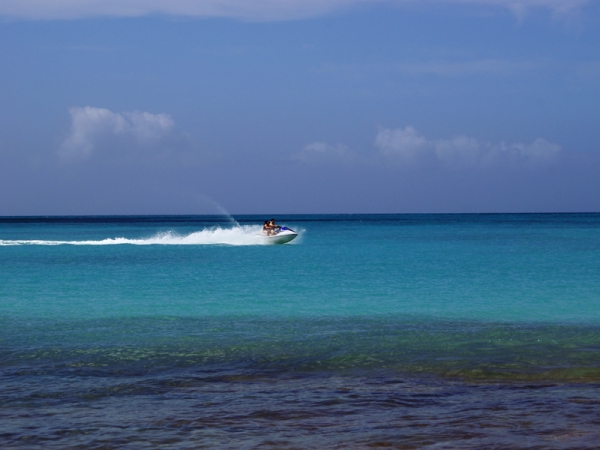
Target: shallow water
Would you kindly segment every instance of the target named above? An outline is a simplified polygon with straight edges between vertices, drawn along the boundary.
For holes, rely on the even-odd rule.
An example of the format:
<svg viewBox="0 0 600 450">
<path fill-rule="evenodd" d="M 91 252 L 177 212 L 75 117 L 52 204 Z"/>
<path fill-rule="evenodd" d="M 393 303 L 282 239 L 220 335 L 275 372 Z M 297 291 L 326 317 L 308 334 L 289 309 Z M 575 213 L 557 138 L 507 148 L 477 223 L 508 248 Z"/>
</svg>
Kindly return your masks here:
<svg viewBox="0 0 600 450">
<path fill-rule="evenodd" d="M 301 232 L 300 239 L 282 246 L 265 245 L 256 235 L 261 217 L 236 217 L 239 225 L 220 217 L 0 218 L 0 443 L 3 447 L 50 448 L 263 447 L 286 448 L 458 447 L 595 448 L 600 435 L 600 214 L 523 215 L 289 216 L 279 221 Z"/>
</svg>

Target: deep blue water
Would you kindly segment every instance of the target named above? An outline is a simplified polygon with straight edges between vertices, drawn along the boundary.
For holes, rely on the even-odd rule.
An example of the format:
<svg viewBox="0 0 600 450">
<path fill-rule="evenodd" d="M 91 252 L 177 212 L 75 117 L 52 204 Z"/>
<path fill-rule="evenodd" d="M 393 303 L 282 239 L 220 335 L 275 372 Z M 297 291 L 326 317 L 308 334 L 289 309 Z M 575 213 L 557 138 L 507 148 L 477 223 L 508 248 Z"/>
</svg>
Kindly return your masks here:
<svg viewBox="0 0 600 450">
<path fill-rule="evenodd" d="M 339 215 L 278 217 L 278 221 L 300 232 L 300 237 L 287 245 L 266 245 L 258 235 L 263 216 L 216 217 L 199 216 L 0 218 L 0 445 L 9 447 L 80 448 L 198 448 L 202 447 L 347 448 L 448 446 L 479 448 L 493 446 L 559 448 L 594 448 L 600 437 L 600 214 L 488 214 L 480 215 Z"/>
</svg>

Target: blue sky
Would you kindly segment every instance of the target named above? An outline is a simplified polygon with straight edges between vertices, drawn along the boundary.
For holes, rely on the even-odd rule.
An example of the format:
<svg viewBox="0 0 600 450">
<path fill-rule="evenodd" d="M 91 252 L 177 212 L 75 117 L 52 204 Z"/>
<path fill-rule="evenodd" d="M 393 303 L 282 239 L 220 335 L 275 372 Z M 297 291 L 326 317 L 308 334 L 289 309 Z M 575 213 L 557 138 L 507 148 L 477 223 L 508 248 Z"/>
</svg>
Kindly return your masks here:
<svg viewBox="0 0 600 450">
<path fill-rule="evenodd" d="M 228 2 L 225 7 L 217 0 L 46 2 L 4 0 L 0 10 L 0 215 L 107 214 L 197 214 L 218 212 L 223 208 L 233 213 L 347 213 L 600 211 L 600 5 L 594 1 L 538 0 L 431 0 L 426 2 L 350 0 Z"/>
</svg>

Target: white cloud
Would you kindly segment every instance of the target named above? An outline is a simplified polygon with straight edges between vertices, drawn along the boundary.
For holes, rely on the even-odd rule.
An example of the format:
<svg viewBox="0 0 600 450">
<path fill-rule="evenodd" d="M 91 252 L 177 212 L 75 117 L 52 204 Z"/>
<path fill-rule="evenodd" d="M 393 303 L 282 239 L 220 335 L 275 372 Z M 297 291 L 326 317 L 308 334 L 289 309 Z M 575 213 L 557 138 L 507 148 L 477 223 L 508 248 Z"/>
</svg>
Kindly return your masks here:
<svg viewBox="0 0 600 450">
<path fill-rule="evenodd" d="M 413 4 L 465 4 L 505 8 L 511 10 L 519 19 L 529 10 L 535 8 L 551 9 L 556 14 L 565 14 L 579 9 L 591 0 L 419 0 L 251 0 L 75 0 L 1 0 L 0 5 L 0 15 L 11 17 L 29 19 L 73 19 L 104 16 L 113 17 L 137 17 L 152 14 L 199 17 L 231 17 L 250 20 L 289 20 L 321 15 L 334 11 L 365 3 L 394 5 Z"/>
<path fill-rule="evenodd" d="M 99 140 L 109 137 L 118 138 L 133 138 L 139 145 L 147 145 L 169 134 L 174 126 L 174 122 L 169 115 L 135 111 L 131 112 L 115 113 L 107 109 L 87 106 L 88 107 L 73 107 L 69 109 L 71 117 L 71 131 L 60 147 L 59 152 L 62 159 L 81 159 L 89 157 L 93 152 Z"/>
<path fill-rule="evenodd" d="M 489 152 L 486 148 L 486 144 L 479 143 L 476 139 L 465 136 L 457 136 L 448 140 L 439 140 L 432 142 L 434 153 L 439 160 L 452 164 L 456 163 L 472 165 L 475 164 L 487 156 Z"/>
<path fill-rule="evenodd" d="M 381 129 L 376 137 L 375 144 L 385 154 L 392 154 L 408 162 L 416 160 L 429 145 L 429 143 L 425 137 L 418 134 L 414 127 L 408 126 L 404 129 Z"/>
<path fill-rule="evenodd" d="M 434 160 L 446 165 L 460 167 L 487 166 L 492 164 L 503 163 L 514 165 L 534 165 L 552 162 L 561 151 L 561 146 L 540 138 L 535 139 L 531 144 L 516 143 L 508 145 L 504 142 L 494 143 L 479 140 L 466 136 L 456 136 L 450 139 L 428 139 L 416 131 L 414 127 L 408 126 L 403 129 L 380 129 L 375 140 L 375 145 L 384 155 L 398 159 L 403 164 L 415 165 L 427 160 Z"/>
<path fill-rule="evenodd" d="M 302 151 L 292 156 L 292 159 L 304 162 L 312 162 L 328 160 L 349 160 L 354 158 L 354 153 L 345 145 L 339 143 L 335 145 L 332 145 L 325 142 L 314 142 L 304 147 Z"/>
<path fill-rule="evenodd" d="M 541 138 L 537 138 L 533 143 L 528 145 L 520 143 L 514 144 L 511 148 L 519 151 L 521 157 L 525 158 L 534 159 L 540 161 L 551 161 L 561 150 L 561 146 L 557 144 L 549 142 Z M 504 151 L 511 150 L 508 146 Z"/>
</svg>

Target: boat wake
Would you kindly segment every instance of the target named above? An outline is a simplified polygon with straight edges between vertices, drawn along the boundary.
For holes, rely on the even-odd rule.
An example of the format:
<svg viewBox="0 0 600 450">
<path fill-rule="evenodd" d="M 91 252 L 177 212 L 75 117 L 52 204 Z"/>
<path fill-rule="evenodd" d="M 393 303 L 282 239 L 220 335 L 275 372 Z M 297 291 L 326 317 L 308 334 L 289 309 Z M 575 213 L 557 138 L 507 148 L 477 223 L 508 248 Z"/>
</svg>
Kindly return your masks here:
<svg viewBox="0 0 600 450">
<path fill-rule="evenodd" d="M 253 225 L 228 228 L 214 227 L 191 233 L 186 235 L 182 235 L 171 231 L 157 234 L 148 238 L 141 238 L 135 239 L 122 237 L 97 240 L 65 241 L 41 240 L 0 240 L 0 246 L 35 245 L 44 245 L 48 246 L 65 245 L 91 246 L 114 245 L 213 245 L 217 244 L 238 246 L 249 245 L 268 245 L 269 243 L 260 235 L 262 227 Z"/>
</svg>

